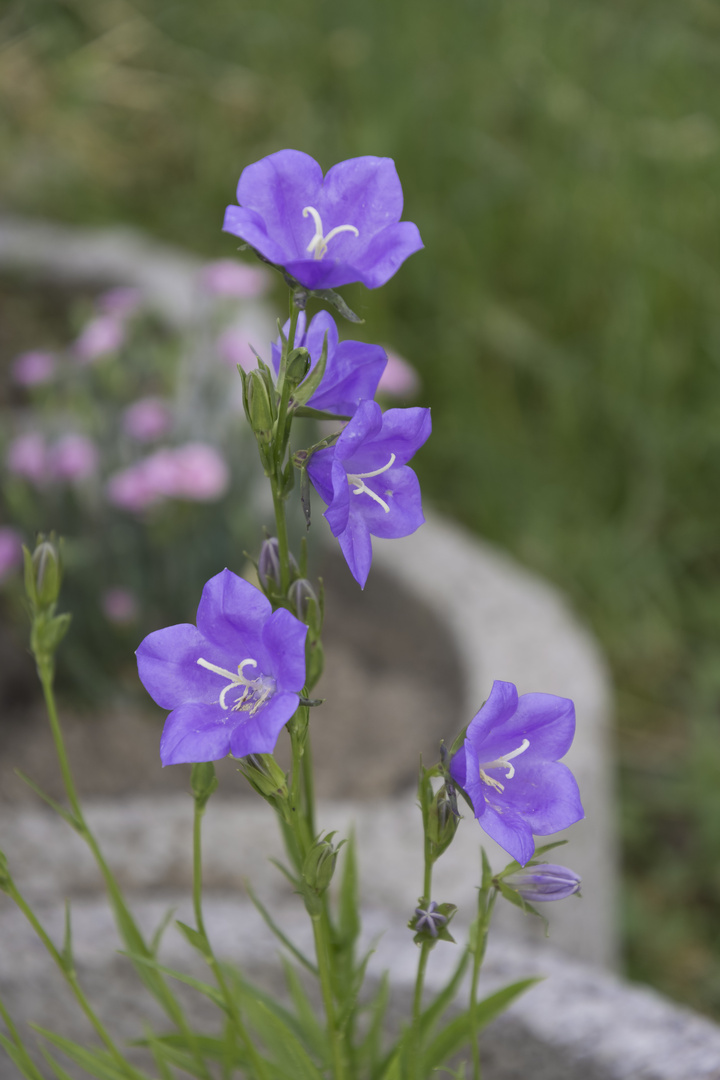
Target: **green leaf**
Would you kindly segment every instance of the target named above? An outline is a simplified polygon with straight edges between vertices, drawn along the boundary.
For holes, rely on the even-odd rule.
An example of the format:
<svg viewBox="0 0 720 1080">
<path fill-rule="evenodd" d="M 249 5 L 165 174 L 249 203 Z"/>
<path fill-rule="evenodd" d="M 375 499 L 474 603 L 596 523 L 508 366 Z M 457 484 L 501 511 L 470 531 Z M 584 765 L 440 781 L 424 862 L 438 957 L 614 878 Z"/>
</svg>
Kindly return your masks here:
<svg viewBox="0 0 720 1080">
<path fill-rule="evenodd" d="M 324 1080 L 323 1073 L 314 1063 L 301 1042 L 289 1027 L 264 1002 L 258 1001 L 250 1012 L 251 1023 L 273 1054 L 280 1068 L 287 1072 L 288 1080 Z"/>
<path fill-rule="evenodd" d="M 276 924 L 268 911 L 254 893 L 248 881 L 244 880 L 244 885 L 250 899 L 271 931 L 302 965 L 316 977 L 320 977 L 317 966 L 301 952 Z"/>
<path fill-rule="evenodd" d="M 40 1049 L 43 1056 L 53 1070 L 58 1080 L 74 1080 L 66 1070 L 60 1065 L 46 1048 L 41 1045 Z"/>
<path fill-rule="evenodd" d="M 306 418 L 318 420 L 347 421 L 351 418 L 344 414 L 338 414 L 316 409 L 308 406 L 298 406 L 294 411 L 296 417 L 301 418 Z"/>
<path fill-rule="evenodd" d="M 175 911 L 175 908 L 169 908 L 155 931 L 149 945 L 149 952 L 152 957 L 156 958 L 161 942 L 163 935 L 169 924 Z"/>
<path fill-rule="evenodd" d="M 530 977 L 516 982 L 478 1002 L 475 1009 L 474 1024 L 471 1024 L 471 1011 L 467 1010 L 450 1022 L 432 1041 L 422 1054 L 423 1070 L 428 1075 L 471 1040 L 473 1030 L 478 1031 L 506 1009 L 516 998 L 528 988 L 541 980 L 536 977 Z"/>
<path fill-rule="evenodd" d="M 481 889 L 488 894 L 492 884 L 493 874 L 491 866 L 485 850 L 481 845 L 481 860 L 482 868 Z"/>
<path fill-rule="evenodd" d="M 355 833 L 353 828 L 350 833 L 345 850 L 338 900 L 338 910 L 337 929 L 339 942 L 343 948 L 352 951 L 360 933 L 361 927 L 359 911 L 359 899 Z"/>
<path fill-rule="evenodd" d="M 421 1029 L 428 1034 L 442 1014 L 449 1006 L 455 998 L 470 958 L 470 954 L 466 949 L 462 955 L 451 978 L 434 1000 L 421 1014 Z"/>
<path fill-rule="evenodd" d="M 16 768 L 13 772 L 25 783 L 48 805 L 76 831 L 82 832 L 82 823 L 77 820 L 74 816 L 59 803 L 44 792 L 36 783 L 20 770 Z"/>
<path fill-rule="evenodd" d="M 211 957 L 211 951 L 206 936 L 202 933 L 179 920 L 176 920 L 175 924 L 192 947 L 199 951 L 206 959 Z"/>
<path fill-rule="evenodd" d="M 390 987 L 389 974 L 386 970 L 382 975 L 378 989 L 366 1009 L 372 1015 L 364 1038 L 358 1047 L 358 1058 L 361 1063 L 366 1061 L 370 1071 L 373 1075 L 381 1059 L 386 1010 L 390 999 Z"/>
<path fill-rule="evenodd" d="M 152 957 L 134 954 L 127 952 L 121 952 L 121 955 L 126 955 L 135 963 L 143 967 L 148 967 L 193 988 L 205 996 L 221 1009 L 226 1010 L 226 1004 L 223 997 L 216 988 L 193 977 L 161 964 Z"/>
<path fill-rule="evenodd" d="M 60 954 L 63 968 L 67 974 L 74 974 L 74 964 L 72 944 L 72 936 L 70 904 L 66 898 L 65 905 L 65 926 L 63 946 Z"/>
<path fill-rule="evenodd" d="M 316 1007 L 310 1001 L 296 969 L 285 957 L 281 957 L 286 981 L 291 998 L 297 1014 L 297 1019 L 303 1030 L 305 1042 L 317 1057 L 321 1058 L 326 1054 L 327 1048 L 325 1029 L 318 1020 Z"/>
<path fill-rule="evenodd" d="M 0 1046 L 2 1046 L 12 1061 L 27 1080 L 44 1080 L 44 1079 L 25 1049 L 24 1046 L 14 1043 L 4 1035 L 0 1033 Z"/>
<path fill-rule="evenodd" d="M 130 1071 L 136 1076 L 146 1078 L 148 1075 L 136 1069 L 128 1063 L 127 1070 L 121 1069 L 114 1061 L 110 1054 L 103 1050 L 91 1050 L 69 1039 L 34 1024 L 30 1024 L 32 1028 L 69 1058 L 99 1080 L 127 1080 Z"/>
<path fill-rule="evenodd" d="M 239 1047 L 230 1047 L 226 1040 L 211 1036 L 193 1034 L 191 1047 L 189 1046 L 187 1037 L 181 1034 L 174 1033 L 166 1035 L 134 1040 L 130 1045 L 150 1048 L 152 1046 L 165 1056 L 166 1060 L 194 1076 L 199 1077 L 208 1075 L 198 1069 L 196 1061 L 190 1056 L 192 1052 L 199 1052 L 203 1058 L 221 1062 L 225 1061 L 231 1066 L 237 1068 L 248 1068 L 249 1060 Z"/>
<path fill-rule="evenodd" d="M 329 289 L 323 290 L 313 290 L 311 295 L 316 298 L 335 308 L 347 321 L 357 324 L 362 324 L 365 320 L 360 317 L 351 310 L 341 295 L 333 290 Z"/>
<path fill-rule="evenodd" d="M 298 406 L 304 406 L 310 399 L 318 388 L 326 370 L 328 354 L 327 337 L 327 332 L 324 336 L 321 354 L 316 364 L 292 393 L 292 403 Z"/>
<path fill-rule="evenodd" d="M 402 1060 L 401 1054 L 398 1050 L 393 1055 L 383 1070 L 379 1075 L 377 1080 L 402 1080 L 401 1064 Z"/>
</svg>

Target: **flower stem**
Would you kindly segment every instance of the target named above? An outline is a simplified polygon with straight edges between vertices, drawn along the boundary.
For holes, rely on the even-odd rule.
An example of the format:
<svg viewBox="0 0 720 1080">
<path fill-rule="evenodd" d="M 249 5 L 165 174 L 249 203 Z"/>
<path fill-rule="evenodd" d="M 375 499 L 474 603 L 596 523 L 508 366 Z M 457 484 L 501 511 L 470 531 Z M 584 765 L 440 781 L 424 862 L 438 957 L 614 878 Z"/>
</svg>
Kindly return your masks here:
<svg viewBox="0 0 720 1080">
<path fill-rule="evenodd" d="M 246 1028 L 236 1001 L 228 986 L 221 967 L 212 949 L 205 927 L 202 904 L 202 820 L 205 810 L 205 804 L 196 797 L 194 809 L 193 832 L 193 903 L 196 926 L 205 946 L 204 956 L 214 975 L 225 1002 L 225 1006 L 251 1062 L 258 1080 L 269 1080 L 265 1063 L 258 1053 L 253 1041 Z"/>
<path fill-rule="evenodd" d="M 470 995 L 470 1018 L 471 1046 L 473 1069 L 472 1080 L 481 1080 L 481 1070 L 479 1050 L 479 1036 L 476 1018 L 478 982 L 481 969 L 485 954 L 489 929 L 494 906 L 498 893 L 498 889 L 493 887 L 488 898 L 484 890 L 480 890 L 478 918 L 476 923 Z"/>
<path fill-rule="evenodd" d="M 420 1024 L 424 983 L 428 958 L 432 945 L 429 941 L 424 941 L 421 945 L 416 978 L 413 1002 L 410 1053 L 410 1066 L 408 1074 L 411 1080 L 420 1080 L 421 1043 L 422 1035 Z M 424 870 L 422 907 L 427 908 L 431 901 L 433 862 L 428 831 L 424 826 Z M 426 816 L 424 812 L 423 820 L 426 827 Z"/>
</svg>

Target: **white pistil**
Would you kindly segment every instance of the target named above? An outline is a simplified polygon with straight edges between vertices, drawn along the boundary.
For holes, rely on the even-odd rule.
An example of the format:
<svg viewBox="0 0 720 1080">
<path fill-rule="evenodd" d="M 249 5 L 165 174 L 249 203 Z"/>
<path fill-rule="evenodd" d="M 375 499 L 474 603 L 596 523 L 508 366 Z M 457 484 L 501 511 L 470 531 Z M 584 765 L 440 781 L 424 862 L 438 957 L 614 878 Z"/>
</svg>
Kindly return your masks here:
<svg viewBox="0 0 720 1080">
<path fill-rule="evenodd" d="M 256 712 L 272 693 L 272 688 L 263 684 L 262 679 L 249 680 L 245 678 L 243 671 L 244 667 L 250 665 L 257 668 L 257 661 L 249 657 L 238 664 L 237 674 L 212 663 L 200 657 L 196 662 L 200 666 L 227 679 L 228 683 L 220 693 L 218 702 L 223 709 L 227 711 L 228 707 L 225 700 L 228 691 L 238 687 L 243 687 L 242 692 L 232 706 L 233 711 L 250 709 L 251 716 Z M 245 704 L 248 694 L 252 697 L 253 693 L 259 693 L 258 698 L 250 705 Z"/>
<path fill-rule="evenodd" d="M 529 748 L 530 744 L 529 739 L 523 739 L 522 744 L 514 750 L 504 755 L 496 760 L 482 765 L 479 770 L 480 779 L 486 784 L 492 787 L 499 792 L 504 792 L 505 785 L 499 781 L 487 775 L 486 769 L 497 768 L 506 769 L 506 780 L 512 779 L 515 774 L 515 769 L 511 762 L 511 760 L 525 752 Z"/>
<path fill-rule="evenodd" d="M 322 259 L 328 249 L 328 242 L 342 232 L 351 232 L 358 238 L 360 233 L 355 226 L 348 224 L 339 225 L 332 229 L 327 235 L 323 235 L 323 224 L 319 213 L 313 206 L 306 206 L 302 212 L 304 218 L 312 216 L 315 226 L 315 233 L 305 250 L 317 260 Z"/>
<path fill-rule="evenodd" d="M 390 458 L 387 464 L 380 468 L 373 471 L 357 474 L 347 474 L 348 482 L 354 486 L 353 495 L 367 494 L 382 507 L 385 513 L 389 513 L 390 508 L 386 502 L 374 491 L 365 484 L 363 480 L 380 475 L 392 467 L 396 459 L 396 455 L 392 452 Z M 386 491 L 386 494 L 391 495 L 391 491 Z"/>
</svg>

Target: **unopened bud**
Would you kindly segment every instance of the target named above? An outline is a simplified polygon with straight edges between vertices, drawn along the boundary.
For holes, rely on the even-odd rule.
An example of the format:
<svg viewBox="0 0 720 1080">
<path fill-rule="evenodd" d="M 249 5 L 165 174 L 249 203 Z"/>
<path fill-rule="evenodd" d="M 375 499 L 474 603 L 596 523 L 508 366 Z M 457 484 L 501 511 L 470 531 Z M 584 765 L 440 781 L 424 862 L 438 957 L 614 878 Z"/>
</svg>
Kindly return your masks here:
<svg viewBox="0 0 720 1080">
<path fill-rule="evenodd" d="M 218 786 L 218 782 L 213 762 L 194 763 L 191 772 L 191 788 L 193 796 L 200 809 L 204 809 L 211 796 Z"/>
<path fill-rule="evenodd" d="M 332 880 L 339 850 L 343 842 L 337 846 L 332 845 L 332 839 L 335 833 L 331 832 L 324 837 L 318 839 L 308 853 L 304 861 L 302 874 L 304 884 L 310 892 L 318 896 L 324 893 Z"/>
<path fill-rule="evenodd" d="M 32 555 L 25 547 L 25 584 L 29 600 L 35 609 L 40 610 L 51 608 L 57 601 L 62 578 L 62 568 L 59 545 L 53 533 L 47 538 L 41 534 Z"/>
<path fill-rule="evenodd" d="M 308 372 L 311 362 L 310 352 L 304 347 L 298 347 L 290 352 L 287 363 L 286 374 L 286 378 L 292 389 L 302 382 Z"/>
<path fill-rule="evenodd" d="M 278 593 L 281 588 L 281 565 L 278 539 L 274 537 L 268 537 L 262 544 L 258 561 L 258 578 L 265 593 Z M 291 579 L 300 572 L 295 558 L 289 553 L 289 563 Z"/>
<path fill-rule="evenodd" d="M 522 899 L 530 903 L 545 902 L 562 899 L 579 893 L 581 882 L 580 876 L 569 868 L 554 864 L 541 864 L 534 866 L 530 866 L 509 875 L 503 879 L 504 884 L 516 891 Z"/>
<path fill-rule="evenodd" d="M 247 412 L 252 429 L 259 443 L 269 445 L 272 440 L 273 416 L 269 393 L 262 370 L 256 369 L 248 373 L 246 379 L 246 390 Z"/>
<path fill-rule="evenodd" d="M 240 770 L 256 792 L 269 801 L 286 799 L 288 795 L 287 776 L 271 754 L 253 754 L 242 758 L 240 762 Z"/>
<path fill-rule="evenodd" d="M 433 861 L 437 859 L 447 848 L 455 837 L 459 821 L 459 814 L 457 808 L 457 802 L 454 792 L 443 785 L 435 795 L 429 807 L 428 818 L 428 838 L 430 842 Z"/>
<path fill-rule="evenodd" d="M 297 578 L 291 585 L 287 595 L 294 612 L 299 619 L 306 621 L 312 604 L 316 609 L 319 605 L 318 596 L 311 584 L 306 578 Z"/>
</svg>

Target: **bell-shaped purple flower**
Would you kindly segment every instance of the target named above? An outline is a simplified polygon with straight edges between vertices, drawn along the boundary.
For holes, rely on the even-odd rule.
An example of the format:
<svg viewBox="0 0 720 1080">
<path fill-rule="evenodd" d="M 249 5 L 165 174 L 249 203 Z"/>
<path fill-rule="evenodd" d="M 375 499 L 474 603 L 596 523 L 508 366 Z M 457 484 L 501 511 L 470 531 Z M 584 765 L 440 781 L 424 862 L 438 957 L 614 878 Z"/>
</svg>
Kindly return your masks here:
<svg viewBox="0 0 720 1080">
<path fill-rule="evenodd" d="M 299 313 L 293 347 L 307 347 L 311 360 L 310 372 L 321 357 L 325 338 L 327 334 L 327 355 L 325 372 L 318 388 L 306 403 L 309 407 L 346 416 L 353 416 L 361 400 L 373 398 L 387 362 L 387 355 L 382 347 L 357 341 L 339 341 L 338 329 L 332 316 L 324 310 L 315 315 L 307 327 L 305 312 Z M 272 347 L 272 360 L 275 371 L 280 372 L 281 348 L 275 343 Z M 283 329 L 285 334 L 289 333 L 289 320 Z"/>
<path fill-rule="evenodd" d="M 511 874 L 504 878 L 505 884 L 511 887 L 525 900 L 532 903 L 559 900 L 579 893 L 582 878 L 574 871 L 559 864 L 539 864 Z"/>
<path fill-rule="evenodd" d="M 419 483 L 415 472 L 405 464 L 427 439 L 431 431 L 430 410 L 425 408 L 391 409 L 384 413 L 376 402 L 363 400 L 333 447 L 318 451 L 309 460 L 308 473 L 315 488 L 328 505 L 324 515 L 338 541 L 354 578 L 364 588 L 372 560 L 372 535 L 384 538 L 397 538 L 412 534 L 424 521 Z"/>
<path fill-rule="evenodd" d="M 423 247 L 416 224 L 400 221 L 403 207 L 402 188 L 392 159 L 369 156 L 347 160 L 332 167 L 324 178 L 320 165 L 305 153 L 288 149 L 274 153 L 243 169 L 237 188 L 238 204 L 227 207 L 223 229 L 243 239 L 271 263 L 284 267 L 288 273 L 308 289 L 326 289 L 360 281 L 371 289 L 387 283 L 407 257 Z"/>
<path fill-rule="evenodd" d="M 531 693 L 519 696 L 513 683 L 495 681 L 489 697 L 468 727 L 463 745 L 453 757 L 450 766 L 451 776 L 470 798 L 476 816 L 485 832 L 523 866 L 534 854 L 534 835 L 547 835 L 560 831 L 584 817 L 577 784 L 569 768 L 559 762 L 571 745 L 575 729 L 575 710 L 572 700 L 549 694 Z"/>
<path fill-rule="evenodd" d="M 197 614 L 197 625 L 180 624 L 153 632 L 144 639 L 136 652 L 140 679 L 156 703 L 171 711 L 166 721 L 160 743 L 162 765 L 220 760 L 231 753 L 234 757 L 273 752 L 280 731 L 298 707 L 299 695 L 305 681 L 305 639 L 308 628 L 284 608 L 273 612 L 270 603 L 258 589 L 226 569 L 205 584 Z"/>
</svg>

